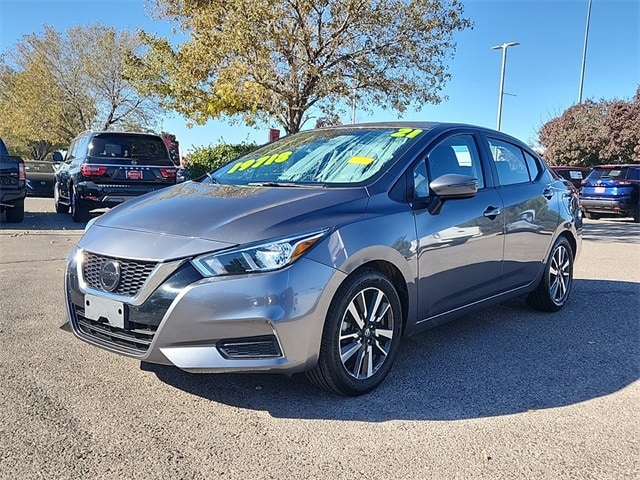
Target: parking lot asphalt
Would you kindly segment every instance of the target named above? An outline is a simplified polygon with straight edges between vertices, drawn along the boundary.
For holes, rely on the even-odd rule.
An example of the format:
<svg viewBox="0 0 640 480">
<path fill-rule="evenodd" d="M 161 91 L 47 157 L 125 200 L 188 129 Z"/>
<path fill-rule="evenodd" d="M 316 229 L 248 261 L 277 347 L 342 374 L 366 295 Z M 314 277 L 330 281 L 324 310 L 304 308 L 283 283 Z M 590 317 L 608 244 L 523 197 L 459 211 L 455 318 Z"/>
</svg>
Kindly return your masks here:
<svg viewBox="0 0 640 480">
<path fill-rule="evenodd" d="M 64 329 L 63 273 L 66 256 L 82 234 L 83 225 L 73 224 L 69 215 L 54 214 L 52 199 L 28 198 L 23 224 L 0 224 L 0 479 L 122 479 L 327 479 L 640 479 L 640 225 L 625 219 L 586 221 L 583 250 L 575 265 L 575 280 L 569 304 L 558 314 L 532 312 L 520 298 L 406 339 L 390 377 L 378 390 L 359 398 L 343 398 L 315 389 L 302 376 L 250 375 L 192 375 L 173 368 L 148 365 L 86 345 Z"/>
</svg>

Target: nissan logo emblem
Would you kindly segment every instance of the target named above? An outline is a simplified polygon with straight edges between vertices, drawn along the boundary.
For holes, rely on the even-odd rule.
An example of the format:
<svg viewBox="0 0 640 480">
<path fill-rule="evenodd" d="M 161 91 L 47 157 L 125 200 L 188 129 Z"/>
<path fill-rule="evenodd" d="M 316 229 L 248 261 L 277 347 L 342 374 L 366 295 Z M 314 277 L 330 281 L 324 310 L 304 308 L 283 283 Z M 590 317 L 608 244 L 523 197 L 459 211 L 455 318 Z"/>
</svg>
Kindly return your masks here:
<svg viewBox="0 0 640 480">
<path fill-rule="evenodd" d="M 113 260 L 108 261 L 104 262 L 100 270 L 99 280 L 101 285 L 105 290 L 109 292 L 113 292 L 117 288 L 120 281 L 120 276 L 121 270 L 120 263 Z"/>
</svg>

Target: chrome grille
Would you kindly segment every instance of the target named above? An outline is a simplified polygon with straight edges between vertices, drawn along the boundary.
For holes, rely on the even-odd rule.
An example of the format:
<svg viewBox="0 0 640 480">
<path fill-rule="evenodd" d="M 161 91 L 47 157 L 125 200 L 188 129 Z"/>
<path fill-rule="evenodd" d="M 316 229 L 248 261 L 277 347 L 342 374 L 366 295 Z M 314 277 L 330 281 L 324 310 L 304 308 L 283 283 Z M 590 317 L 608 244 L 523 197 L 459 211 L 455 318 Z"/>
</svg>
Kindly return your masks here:
<svg viewBox="0 0 640 480">
<path fill-rule="evenodd" d="M 116 260 L 120 263 L 121 271 L 120 275 L 121 277 L 117 287 L 112 293 L 130 297 L 134 297 L 139 291 L 155 267 L 156 262 L 144 262 L 129 260 L 125 260 L 101 256 L 86 252 L 85 253 L 82 266 L 82 273 L 84 281 L 92 288 L 103 291 L 105 291 L 100 282 L 100 272 L 104 263 L 108 261 Z"/>
</svg>

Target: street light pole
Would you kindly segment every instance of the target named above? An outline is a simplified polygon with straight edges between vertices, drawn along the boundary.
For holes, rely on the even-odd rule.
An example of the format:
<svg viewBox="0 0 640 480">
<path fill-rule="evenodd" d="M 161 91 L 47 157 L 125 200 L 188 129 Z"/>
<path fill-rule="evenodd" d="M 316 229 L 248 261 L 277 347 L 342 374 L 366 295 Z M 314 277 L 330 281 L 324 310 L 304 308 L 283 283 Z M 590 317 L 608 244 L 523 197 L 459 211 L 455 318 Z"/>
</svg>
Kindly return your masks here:
<svg viewBox="0 0 640 480">
<path fill-rule="evenodd" d="M 500 130 L 501 125 L 502 107 L 502 103 L 504 92 L 504 83 L 506 64 L 506 56 L 508 47 L 520 45 L 518 42 L 508 42 L 501 45 L 492 46 L 491 48 L 495 50 L 502 49 L 502 56 L 501 71 L 499 93 L 498 102 L 497 125 L 496 129 Z"/>
<path fill-rule="evenodd" d="M 579 90 L 579 95 L 578 104 L 582 103 L 583 89 L 586 61 L 587 48 L 589 29 L 592 0 L 588 0 L 588 5 L 587 18 L 586 20 L 585 33 L 583 49 L 582 61 L 580 77 Z"/>
</svg>

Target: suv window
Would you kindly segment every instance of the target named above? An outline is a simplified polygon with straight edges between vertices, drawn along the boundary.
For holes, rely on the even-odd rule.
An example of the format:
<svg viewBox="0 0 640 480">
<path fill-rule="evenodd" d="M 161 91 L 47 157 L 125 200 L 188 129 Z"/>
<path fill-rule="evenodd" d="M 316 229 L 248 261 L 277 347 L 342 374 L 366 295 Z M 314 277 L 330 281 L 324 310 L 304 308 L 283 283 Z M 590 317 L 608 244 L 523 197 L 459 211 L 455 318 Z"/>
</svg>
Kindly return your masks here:
<svg viewBox="0 0 640 480">
<path fill-rule="evenodd" d="M 640 168 L 631 168 L 624 166 L 619 167 L 609 168 L 594 168 L 588 177 L 591 180 L 605 179 L 610 180 L 636 180 L 640 179 Z"/>
<path fill-rule="evenodd" d="M 120 134 L 101 134 L 93 136 L 92 140 L 88 147 L 88 156 L 127 158 L 145 158 L 150 157 L 163 159 L 168 158 L 168 152 L 165 144 L 160 138 L 137 135 Z"/>
</svg>

